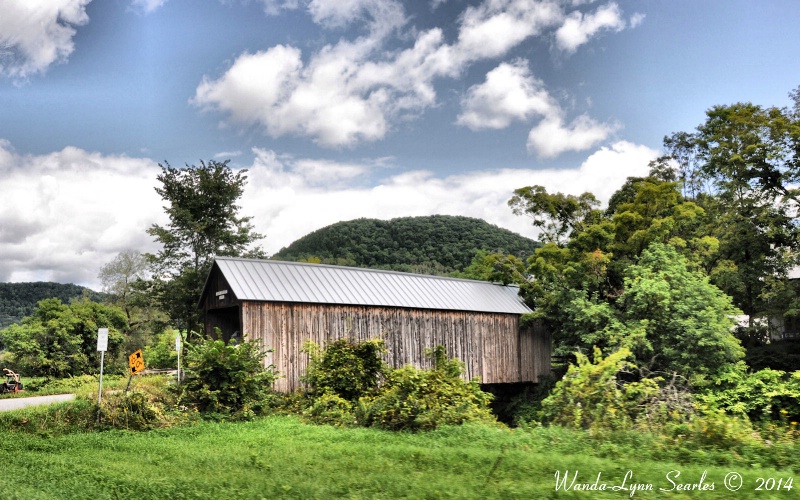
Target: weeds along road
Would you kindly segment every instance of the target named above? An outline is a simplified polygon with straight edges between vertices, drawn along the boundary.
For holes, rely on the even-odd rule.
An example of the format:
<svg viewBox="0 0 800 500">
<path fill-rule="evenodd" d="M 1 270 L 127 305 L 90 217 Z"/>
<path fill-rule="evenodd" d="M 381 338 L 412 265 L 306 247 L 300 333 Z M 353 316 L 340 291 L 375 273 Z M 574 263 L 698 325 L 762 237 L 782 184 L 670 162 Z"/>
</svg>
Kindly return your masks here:
<svg viewBox="0 0 800 500">
<path fill-rule="evenodd" d="M 16 398 L 0 399 L 0 411 L 6 411 L 18 409 L 30 406 L 45 405 L 75 399 L 75 394 L 63 394 L 61 395 L 54 395 Z"/>
</svg>

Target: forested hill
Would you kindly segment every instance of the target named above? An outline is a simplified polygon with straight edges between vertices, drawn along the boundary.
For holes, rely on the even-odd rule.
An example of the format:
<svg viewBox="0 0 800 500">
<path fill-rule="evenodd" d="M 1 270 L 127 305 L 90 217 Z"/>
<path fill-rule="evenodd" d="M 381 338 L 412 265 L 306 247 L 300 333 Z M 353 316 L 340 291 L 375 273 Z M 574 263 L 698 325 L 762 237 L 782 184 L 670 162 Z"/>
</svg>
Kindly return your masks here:
<svg viewBox="0 0 800 500">
<path fill-rule="evenodd" d="M 17 322 L 24 317 L 32 314 L 37 303 L 41 300 L 49 298 L 58 298 L 68 304 L 71 298 L 81 298 L 86 291 L 93 300 L 98 300 L 102 295 L 87 288 L 72 284 L 63 284 L 51 282 L 29 282 L 25 283 L 0 283 L 0 329 Z"/>
<path fill-rule="evenodd" d="M 532 254 L 538 245 L 535 241 L 479 219 L 459 216 L 434 215 L 383 220 L 365 218 L 337 223 L 312 232 L 282 249 L 271 258 L 278 260 L 307 261 L 361 267 L 368 267 L 429 274 L 445 274 L 466 268 L 478 250 L 511 254 L 524 258 Z"/>
</svg>

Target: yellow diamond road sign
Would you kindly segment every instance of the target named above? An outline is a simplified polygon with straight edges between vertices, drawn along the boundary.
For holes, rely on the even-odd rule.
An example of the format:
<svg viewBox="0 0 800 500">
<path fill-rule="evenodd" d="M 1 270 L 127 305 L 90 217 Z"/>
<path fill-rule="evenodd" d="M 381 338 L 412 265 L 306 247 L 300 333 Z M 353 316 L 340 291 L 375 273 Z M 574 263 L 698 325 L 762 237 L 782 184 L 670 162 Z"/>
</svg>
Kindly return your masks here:
<svg viewBox="0 0 800 500">
<path fill-rule="evenodd" d="M 141 349 L 135 352 L 129 356 L 130 375 L 134 375 L 144 371 L 145 367 Z"/>
</svg>

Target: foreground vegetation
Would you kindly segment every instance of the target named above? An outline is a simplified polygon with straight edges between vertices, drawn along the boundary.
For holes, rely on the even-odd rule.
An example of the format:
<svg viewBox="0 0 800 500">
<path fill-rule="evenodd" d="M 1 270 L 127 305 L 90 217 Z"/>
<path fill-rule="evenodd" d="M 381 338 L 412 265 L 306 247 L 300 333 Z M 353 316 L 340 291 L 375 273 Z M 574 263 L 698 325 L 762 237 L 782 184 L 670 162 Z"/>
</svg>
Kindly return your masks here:
<svg viewBox="0 0 800 500">
<path fill-rule="evenodd" d="M 340 340 L 326 347 L 306 344 L 310 359 L 307 393 L 279 395 L 268 390 L 276 374 L 259 363 L 263 354 L 256 344 L 227 345 L 221 341 L 203 341 L 188 349 L 186 381 L 180 385 L 166 376 L 136 377 L 130 392 L 121 390 L 122 377 L 108 377 L 102 403 L 96 401 L 97 378 L 88 375 L 56 381 L 29 381 L 36 390 L 70 389 L 80 395 L 72 402 L 0 413 L 0 453 L 10 458 L 0 479 L 0 492 L 9 499 L 90 498 L 555 498 L 692 497 L 730 498 L 731 473 L 741 474 L 742 489 L 736 497 L 794 498 L 794 476 L 800 472 L 797 423 L 750 423 L 746 416 L 736 417 L 683 398 L 658 395 L 658 385 L 643 382 L 616 384 L 627 352 L 590 361 L 583 356 L 553 388 L 548 397 L 517 413 L 519 427 L 511 429 L 497 422 L 489 411 L 490 395 L 480 391 L 476 382 L 460 379 L 462 363 L 446 357 L 442 348 L 431 350 L 435 366 L 428 371 L 408 367 L 392 371 L 380 361 L 383 343 Z M 538 417 L 552 425 L 536 423 Z"/>
<path fill-rule="evenodd" d="M 628 470 L 632 472 L 634 482 L 654 484 L 655 492 L 636 492 L 636 498 L 731 498 L 722 482 L 730 471 L 742 473 L 744 486 L 735 498 L 795 498 L 797 490 L 755 491 L 760 478 L 790 478 L 798 474 L 797 464 L 775 468 L 746 463 L 751 458 L 709 450 L 687 450 L 667 454 L 656 439 L 642 434 L 614 434 L 601 442 L 582 431 L 572 431 L 557 427 L 536 427 L 512 430 L 473 424 L 422 433 L 399 433 L 363 428 L 348 429 L 304 424 L 295 417 L 273 416 L 239 423 L 199 422 L 191 426 L 140 433 L 117 431 L 87 434 L 77 433 L 47 437 L 13 432 L 0 442 L 0 453 L 9 458 L 0 477 L 0 490 L 6 499 L 97 498 L 569 498 L 629 498 L 630 491 L 589 492 L 556 490 L 555 472 L 579 472 L 579 482 L 594 482 L 598 473 L 612 486 L 621 484 Z M 666 477 L 673 470 L 680 471 L 679 482 L 698 483 L 705 472 L 704 484 L 714 483 L 714 491 L 695 492 L 657 491 L 674 487 Z"/>
</svg>

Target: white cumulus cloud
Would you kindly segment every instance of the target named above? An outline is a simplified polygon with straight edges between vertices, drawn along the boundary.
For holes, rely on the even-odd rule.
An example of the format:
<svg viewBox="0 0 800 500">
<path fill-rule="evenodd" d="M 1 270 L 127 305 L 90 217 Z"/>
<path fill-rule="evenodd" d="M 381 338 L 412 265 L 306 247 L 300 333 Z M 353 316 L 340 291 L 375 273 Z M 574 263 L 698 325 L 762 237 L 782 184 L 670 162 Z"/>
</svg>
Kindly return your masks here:
<svg viewBox="0 0 800 500">
<path fill-rule="evenodd" d="M 515 120 L 524 121 L 534 116 L 547 116 L 558 112 L 558 104 L 549 94 L 545 88 L 543 82 L 533 77 L 526 63 L 520 60 L 510 63 L 504 63 L 487 73 L 485 82 L 471 87 L 462 100 L 462 113 L 458 116 L 457 123 L 475 130 L 486 129 L 501 129 L 507 127 Z"/>
<path fill-rule="evenodd" d="M 543 82 L 533 77 L 525 63 L 519 60 L 513 63 L 503 63 L 488 73 L 484 82 L 470 88 L 462 100 L 462 111 L 456 122 L 473 130 L 506 128 L 515 120 L 524 122 L 534 118 L 542 118 L 538 124 L 529 131 L 527 146 L 529 151 L 534 152 L 541 158 L 553 158 L 565 152 L 586 150 L 605 140 L 618 129 L 618 125 L 599 122 L 585 114 L 578 116 L 569 125 L 565 125 L 565 111 L 546 89 Z"/>
<path fill-rule="evenodd" d="M 541 158 L 553 158 L 567 151 L 579 151 L 586 150 L 605 140 L 618 129 L 618 125 L 598 122 L 587 115 L 581 115 L 574 119 L 569 125 L 565 125 L 563 118 L 560 114 L 555 114 L 544 119 L 528 133 L 528 149 L 535 152 Z"/>
<path fill-rule="evenodd" d="M 563 19 L 564 13 L 558 2 L 537 0 L 487 0 L 478 6 L 467 8 L 461 17 L 458 41 L 458 50 L 469 59 L 476 60 L 501 56 L 527 38 L 541 34 L 544 30 L 557 24 Z"/>
<path fill-rule="evenodd" d="M 578 47 L 586 43 L 601 30 L 609 30 L 617 32 L 623 30 L 626 25 L 621 12 L 617 4 L 612 2 L 598 8 L 594 13 L 586 14 L 576 11 L 569 14 L 560 28 L 556 31 L 555 38 L 558 47 L 568 53 L 574 53 Z M 636 17 L 631 21 L 637 25 L 641 22 L 641 18 Z"/>
<path fill-rule="evenodd" d="M 159 167 L 149 160 L 117 156 L 106 156 L 71 147 L 45 155 L 17 155 L 7 142 L 0 141 L 0 240 L 0 281 L 54 281 L 94 284 L 100 266 L 109 261 L 120 251 L 129 248 L 147 250 L 151 248 L 150 238 L 145 232 L 150 225 L 161 220 L 161 201 L 154 189 Z"/>
<path fill-rule="evenodd" d="M 230 123 L 259 128 L 272 137 L 291 136 L 308 137 L 323 147 L 347 147 L 384 138 L 398 121 L 415 117 L 437 103 L 436 83 L 443 79 L 457 77 L 476 62 L 504 57 L 523 41 L 563 26 L 566 16 L 561 2 L 554 0 L 487 0 L 475 6 L 468 6 L 456 20 L 458 32 L 454 41 L 448 43 L 442 29 L 417 30 L 409 26 L 401 2 L 382 0 L 313 0 L 304 4 L 315 22 L 326 28 L 335 28 L 362 22 L 368 33 L 353 39 L 343 38 L 307 55 L 295 46 L 279 45 L 253 53 L 242 53 L 221 77 L 204 76 L 191 102 L 204 110 L 222 113 Z M 525 72 L 521 63 L 510 62 L 502 64 L 484 85 L 472 89 L 459 123 L 475 128 L 482 117 L 491 116 L 489 128 L 495 128 L 522 115 L 545 114 L 540 110 L 549 99 L 541 84 Z M 586 39 L 609 24 L 604 6 L 595 13 L 579 19 L 578 29 Z M 272 1 L 265 4 L 270 11 L 277 12 L 284 8 L 296 8 L 299 4 Z M 520 97 L 525 107 L 521 112 L 508 107 Z M 513 79 L 502 90 L 504 75 Z"/>
<path fill-rule="evenodd" d="M 52 64 L 65 61 L 75 48 L 73 38 L 76 33 L 75 27 L 85 24 L 89 21 L 85 6 L 92 0 L 4 0 L 0 6 L 0 74 L 14 78 L 23 79 L 35 74 L 44 72 Z"/>
</svg>

